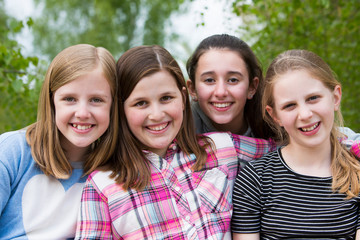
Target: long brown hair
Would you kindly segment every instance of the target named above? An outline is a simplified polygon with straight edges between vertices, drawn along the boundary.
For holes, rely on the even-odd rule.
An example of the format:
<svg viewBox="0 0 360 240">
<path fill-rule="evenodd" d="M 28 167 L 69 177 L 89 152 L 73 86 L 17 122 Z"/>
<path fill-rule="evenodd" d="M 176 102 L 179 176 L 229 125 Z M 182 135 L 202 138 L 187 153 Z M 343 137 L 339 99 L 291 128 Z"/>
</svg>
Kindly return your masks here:
<svg viewBox="0 0 360 240">
<path fill-rule="evenodd" d="M 112 98 L 112 103 L 110 113 L 110 124 L 108 128 L 98 141 L 93 143 L 90 151 L 84 160 L 84 173 L 87 174 L 94 170 L 94 163 L 101 162 L 109 158 L 117 145 L 118 125 L 118 110 L 116 68 L 115 60 L 109 51 L 101 47 L 96 47 L 86 44 L 79 44 L 67 48 L 61 51 L 53 60 L 48 68 L 40 94 L 38 106 L 37 121 L 28 127 L 26 135 L 28 144 L 31 146 L 32 155 L 35 161 L 46 175 L 50 175 L 60 179 L 66 179 L 71 175 L 72 168 L 65 155 L 59 139 L 59 131 L 55 122 L 55 109 L 53 100 L 54 92 L 62 86 L 86 74 L 100 66 L 110 86 Z"/>
<path fill-rule="evenodd" d="M 293 70 L 305 70 L 315 78 L 321 81 L 329 90 L 333 91 L 336 86 L 341 86 L 335 74 L 327 63 L 317 55 L 312 52 L 304 50 L 288 50 L 276 57 L 270 65 L 267 71 L 265 79 L 265 85 L 262 103 L 263 115 L 264 118 L 275 131 L 277 132 L 278 140 L 284 144 L 289 143 L 289 137 L 286 131 L 277 124 L 265 109 L 267 105 L 274 109 L 275 106 L 273 92 L 274 85 L 279 76 Z M 332 148 L 331 157 L 331 165 L 333 180 L 332 185 L 332 189 L 341 193 L 345 193 L 349 199 L 350 198 L 358 196 L 360 189 L 360 163 L 354 156 L 345 149 L 339 141 L 343 134 L 339 132 L 338 128 L 343 125 L 343 120 L 340 109 L 336 113 L 335 120 L 330 135 L 330 139 Z"/>
<path fill-rule="evenodd" d="M 244 61 L 249 77 L 249 85 L 254 86 L 253 82 L 255 78 L 259 79 L 258 87 L 252 99 L 247 99 L 244 109 L 244 117 L 250 126 L 253 133 L 254 137 L 266 139 L 273 136 L 272 129 L 265 123 L 263 119 L 259 117 L 261 114 L 261 98 L 264 84 L 262 67 L 256 56 L 247 43 L 237 37 L 225 34 L 217 34 L 208 37 L 202 40 L 197 47 L 194 52 L 188 60 L 186 66 L 189 77 L 192 81 L 195 88 L 195 77 L 200 57 L 211 49 L 224 49 L 232 51 L 239 55 Z"/>
<path fill-rule="evenodd" d="M 181 93 L 186 87 L 185 81 L 181 70 L 178 64 L 168 51 L 160 46 L 155 45 L 153 46 L 141 46 L 135 47 L 125 52 L 119 59 L 117 63 L 117 71 L 119 83 L 119 100 L 121 101 L 119 105 L 120 122 L 119 133 L 119 146 L 116 151 L 115 157 L 110 160 L 105 169 L 114 171 L 112 175 L 119 184 L 123 184 L 123 188 L 126 189 L 130 187 L 139 190 L 143 189 L 149 182 L 151 175 L 149 163 L 143 152 L 144 147 L 136 137 L 130 131 L 124 109 L 124 103 L 140 80 L 159 71 L 167 71 L 173 76 Z M 176 137 L 177 143 L 185 154 L 189 154 L 194 153 L 197 158 L 196 163 L 193 168 L 195 170 L 201 169 L 207 159 L 207 154 L 205 149 L 209 146 L 208 138 L 196 135 L 191 112 L 188 94 L 182 94 L 184 106 L 185 106 L 182 125 Z M 203 144 L 199 145 L 200 140 Z"/>
</svg>

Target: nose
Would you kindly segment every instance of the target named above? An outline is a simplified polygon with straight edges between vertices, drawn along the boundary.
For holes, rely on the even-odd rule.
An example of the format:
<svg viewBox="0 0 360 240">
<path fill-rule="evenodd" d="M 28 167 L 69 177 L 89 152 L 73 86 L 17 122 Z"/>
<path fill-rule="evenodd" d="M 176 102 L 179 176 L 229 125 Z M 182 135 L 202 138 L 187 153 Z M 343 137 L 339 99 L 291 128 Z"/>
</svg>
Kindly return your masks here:
<svg viewBox="0 0 360 240">
<path fill-rule="evenodd" d="M 158 104 L 153 104 L 149 109 L 149 114 L 148 118 L 151 120 L 155 121 L 159 121 L 162 120 L 165 115 L 165 114 L 162 108 L 161 104 L 160 104 L 156 103 Z"/>
<path fill-rule="evenodd" d="M 75 116 L 76 117 L 80 119 L 83 119 L 90 118 L 91 114 L 89 110 L 89 107 L 87 103 L 83 102 L 78 104 L 76 109 Z"/>
<path fill-rule="evenodd" d="M 226 84 L 225 85 L 224 81 L 218 81 L 216 84 L 214 93 L 216 97 L 222 98 L 227 96 L 228 92 Z"/>
<path fill-rule="evenodd" d="M 305 104 L 299 107 L 298 118 L 301 120 L 306 120 L 311 118 L 313 114 L 310 108 Z"/>
</svg>

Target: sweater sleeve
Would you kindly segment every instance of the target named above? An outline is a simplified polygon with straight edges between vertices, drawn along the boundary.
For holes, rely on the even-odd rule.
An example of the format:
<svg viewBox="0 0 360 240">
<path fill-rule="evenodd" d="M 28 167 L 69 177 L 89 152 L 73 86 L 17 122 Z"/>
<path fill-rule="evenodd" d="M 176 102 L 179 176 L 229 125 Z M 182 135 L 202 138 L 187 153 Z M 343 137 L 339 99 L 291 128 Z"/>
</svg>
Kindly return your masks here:
<svg viewBox="0 0 360 240">
<path fill-rule="evenodd" d="M 77 224 L 76 237 L 75 239 L 104 239 L 108 240 L 112 239 L 111 220 L 110 214 L 106 197 L 101 193 L 92 179 L 90 175 L 87 181 L 83 190 L 81 202 L 80 211 Z"/>
</svg>

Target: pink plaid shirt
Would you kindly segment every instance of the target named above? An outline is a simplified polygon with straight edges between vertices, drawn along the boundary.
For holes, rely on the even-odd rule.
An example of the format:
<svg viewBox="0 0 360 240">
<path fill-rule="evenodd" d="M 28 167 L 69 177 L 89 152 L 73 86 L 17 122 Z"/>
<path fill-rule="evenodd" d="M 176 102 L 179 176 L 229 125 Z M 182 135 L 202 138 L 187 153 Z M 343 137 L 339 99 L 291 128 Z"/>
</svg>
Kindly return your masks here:
<svg viewBox="0 0 360 240">
<path fill-rule="evenodd" d="M 190 169 L 195 163 L 196 159 L 194 155 L 185 155 L 175 143 L 170 146 L 164 159 L 150 152 L 146 155 L 151 163 L 151 180 L 147 187 L 141 192 L 131 189 L 125 191 L 109 177 L 111 172 L 95 171 L 89 177 L 83 191 L 80 214 L 77 229 L 76 239 L 225 239 L 231 239 L 230 224 L 232 213 L 232 193 L 234 181 L 238 171 L 239 161 L 247 161 L 260 157 L 264 154 L 276 148 L 275 143 L 269 141 L 224 133 L 206 134 L 213 139 L 216 147 L 215 153 L 209 153 L 207 163 L 201 171 L 194 172 Z"/>
</svg>

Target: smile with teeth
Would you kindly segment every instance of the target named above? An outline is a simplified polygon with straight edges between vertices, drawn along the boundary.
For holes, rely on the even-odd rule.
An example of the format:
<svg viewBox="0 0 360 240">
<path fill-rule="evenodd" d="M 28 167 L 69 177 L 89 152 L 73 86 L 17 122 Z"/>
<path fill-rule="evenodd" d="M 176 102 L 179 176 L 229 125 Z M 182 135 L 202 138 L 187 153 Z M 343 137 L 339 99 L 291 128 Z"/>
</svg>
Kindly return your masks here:
<svg viewBox="0 0 360 240">
<path fill-rule="evenodd" d="M 231 105 L 232 104 L 228 102 L 224 103 L 217 103 L 213 102 L 212 105 L 218 108 L 225 108 Z"/>
<path fill-rule="evenodd" d="M 88 129 L 92 127 L 92 125 L 84 125 L 72 124 L 73 127 L 79 129 L 80 130 L 84 130 Z"/>
<path fill-rule="evenodd" d="M 168 126 L 168 123 L 165 123 L 160 125 L 154 126 L 147 126 L 148 129 L 155 131 L 160 131 L 164 129 Z"/>
<path fill-rule="evenodd" d="M 319 123 L 320 122 L 317 123 L 310 127 L 304 128 L 299 128 L 304 132 L 308 132 L 313 130 L 318 127 Z"/>
</svg>

